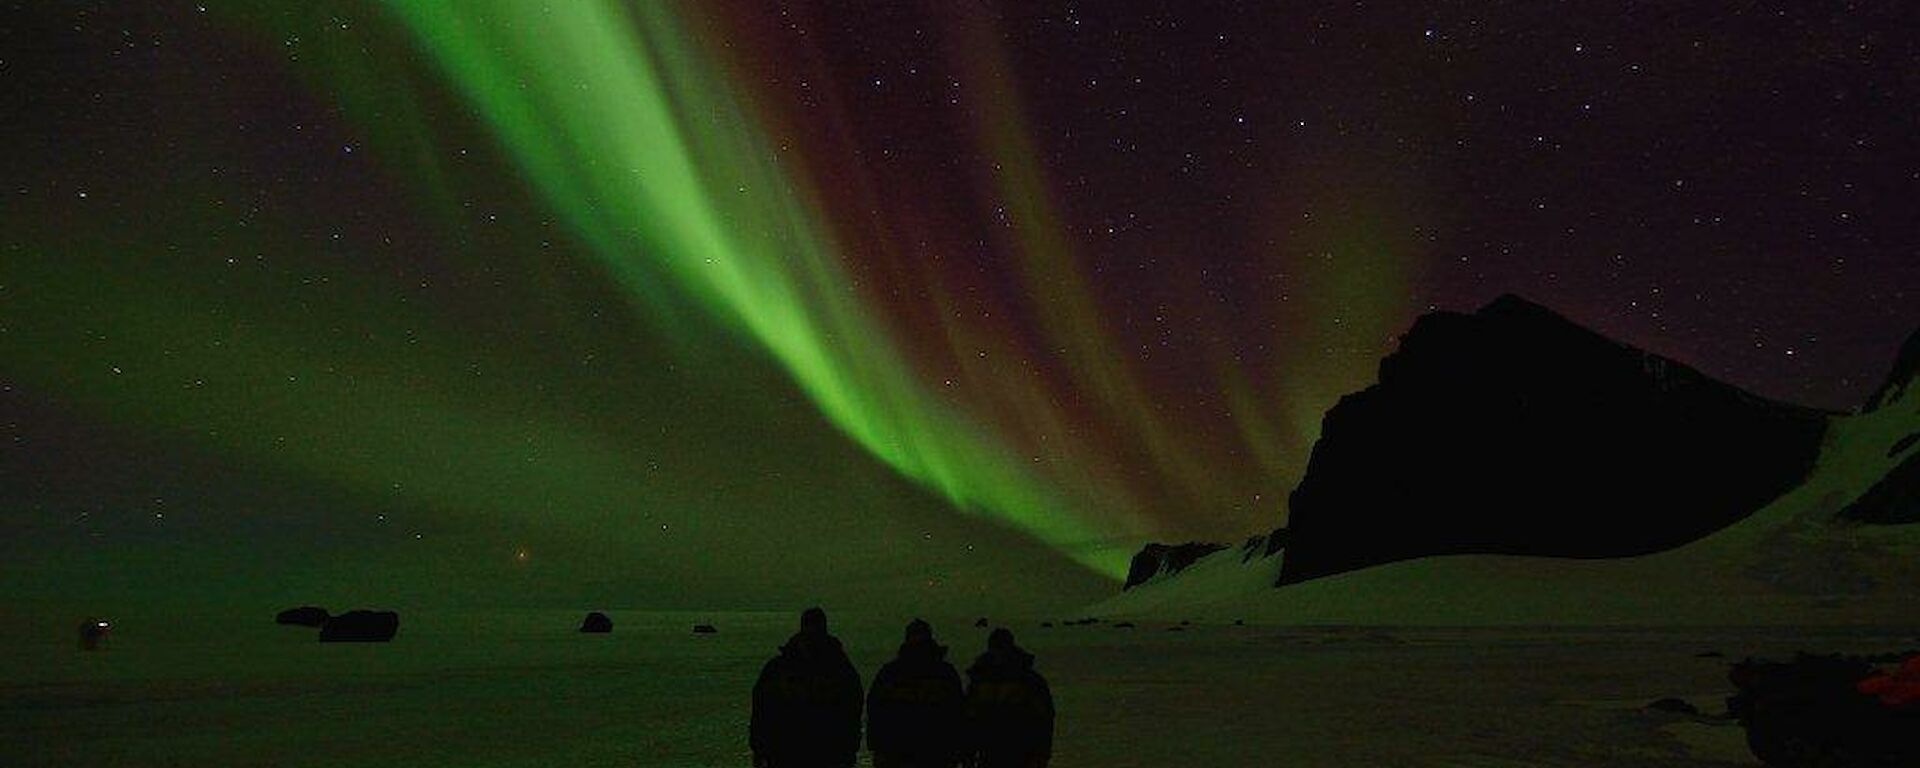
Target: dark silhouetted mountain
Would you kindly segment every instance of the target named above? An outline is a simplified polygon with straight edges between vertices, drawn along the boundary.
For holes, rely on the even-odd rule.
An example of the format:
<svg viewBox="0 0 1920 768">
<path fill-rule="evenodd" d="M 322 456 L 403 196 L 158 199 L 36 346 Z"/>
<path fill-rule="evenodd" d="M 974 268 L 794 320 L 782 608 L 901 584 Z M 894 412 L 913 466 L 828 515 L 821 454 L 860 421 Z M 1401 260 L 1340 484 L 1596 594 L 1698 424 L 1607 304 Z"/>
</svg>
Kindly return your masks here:
<svg viewBox="0 0 1920 768">
<path fill-rule="evenodd" d="M 1610 340 L 1527 300 L 1505 295 L 1472 314 L 1437 312 L 1420 317 L 1380 366 L 1377 384 L 1343 398 L 1326 414 L 1303 479 L 1289 498 L 1290 514 L 1281 585 L 1399 560 L 1438 554 L 1479 553 L 1599 558 L 1644 554 L 1675 547 L 1742 519 L 1800 482 L 1813 466 L 1829 417 L 1820 411 L 1761 399 L 1667 359 Z"/>
<path fill-rule="evenodd" d="M 1228 548 L 1228 545 L 1208 542 L 1190 542 L 1185 544 L 1171 545 L 1149 543 L 1133 558 L 1127 579 L 1123 586 L 1123 591 L 1144 583 L 1157 576 L 1175 574 L 1185 569 L 1203 557 Z"/>
</svg>

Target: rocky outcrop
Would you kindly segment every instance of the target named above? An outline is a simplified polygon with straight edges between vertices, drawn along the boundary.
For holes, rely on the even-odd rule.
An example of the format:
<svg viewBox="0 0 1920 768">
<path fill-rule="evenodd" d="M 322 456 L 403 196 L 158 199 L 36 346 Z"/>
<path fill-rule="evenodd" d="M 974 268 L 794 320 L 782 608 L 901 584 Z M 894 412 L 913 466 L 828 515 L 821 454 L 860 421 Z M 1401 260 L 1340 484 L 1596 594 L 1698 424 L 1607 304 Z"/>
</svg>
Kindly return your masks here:
<svg viewBox="0 0 1920 768">
<path fill-rule="evenodd" d="M 1840 511 L 1837 517 L 1842 520 L 1881 525 L 1920 523 L 1920 451 L 1915 451 L 1860 497 Z"/>
<path fill-rule="evenodd" d="M 1892 369 L 1880 388 L 1868 399 L 1865 409 L 1870 411 L 1885 407 L 1902 398 L 1906 395 L 1915 380 L 1920 377 L 1920 328 L 1916 330 L 1903 344 Z"/>
<path fill-rule="evenodd" d="M 1185 544 L 1171 545 L 1149 543 L 1133 558 L 1126 581 L 1123 586 L 1123 592 L 1159 576 L 1176 574 L 1208 555 L 1227 549 L 1229 545 L 1207 542 L 1190 542 Z"/>
<path fill-rule="evenodd" d="M 276 616 L 276 624 L 283 625 L 311 627 L 320 627 L 330 618 L 327 610 L 321 607 L 313 606 L 302 606 L 279 612 Z"/>
<path fill-rule="evenodd" d="M 397 612 L 388 611 L 355 610 L 336 616 L 332 616 L 322 625 L 319 637 L 321 642 L 388 642 L 396 635 L 399 623 Z"/>
<path fill-rule="evenodd" d="M 1915 430 L 1893 441 L 1884 455 L 1898 462 L 1885 476 L 1837 514 L 1837 520 L 1874 524 L 1903 524 L 1920 522 L 1920 449 L 1920 421 L 1914 421 L 1908 427 Z M 1914 390 L 1914 382 L 1920 379 L 1920 330 L 1916 330 L 1903 345 L 1887 378 L 1862 409 L 1879 419 L 1881 409 L 1889 409 L 1898 404 L 1909 413 L 1920 413 L 1907 403 L 1920 394 Z M 1883 414 L 1901 418 L 1893 409 Z"/>
<path fill-rule="evenodd" d="M 1266 534 L 1252 536 L 1241 546 L 1241 563 L 1248 563 L 1257 557 L 1262 558 L 1272 557 L 1284 550 L 1288 539 L 1288 530 L 1284 527 L 1280 527 Z"/>
<path fill-rule="evenodd" d="M 1743 518 L 1800 482 L 1812 467 L 1829 417 L 1820 411 L 1763 400 L 1670 360 L 1611 341 L 1523 298 L 1506 296 L 1471 314 L 1440 312 L 1422 316 L 1380 366 L 1378 384 L 1345 397 L 1326 414 L 1302 481 L 1292 494 L 1280 583 L 1285 584 L 1403 559 L 1451 553 L 1492 553 L 1615 558 L 1677 547 Z"/>
</svg>

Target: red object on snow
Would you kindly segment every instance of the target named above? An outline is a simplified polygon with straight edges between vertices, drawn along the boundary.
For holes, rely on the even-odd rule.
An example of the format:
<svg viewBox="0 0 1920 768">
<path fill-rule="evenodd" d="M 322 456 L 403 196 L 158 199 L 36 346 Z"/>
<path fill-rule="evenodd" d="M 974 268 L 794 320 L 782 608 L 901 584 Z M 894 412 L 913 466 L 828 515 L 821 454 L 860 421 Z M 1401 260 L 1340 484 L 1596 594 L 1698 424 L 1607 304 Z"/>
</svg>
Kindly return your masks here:
<svg viewBox="0 0 1920 768">
<path fill-rule="evenodd" d="M 1892 673 L 1877 672 L 1861 680 L 1856 687 L 1859 692 L 1874 696 L 1884 705 L 1890 707 L 1904 707 L 1920 701 L 1920 655 L 1907 658 L 1898 669 Z"/>
</svg>

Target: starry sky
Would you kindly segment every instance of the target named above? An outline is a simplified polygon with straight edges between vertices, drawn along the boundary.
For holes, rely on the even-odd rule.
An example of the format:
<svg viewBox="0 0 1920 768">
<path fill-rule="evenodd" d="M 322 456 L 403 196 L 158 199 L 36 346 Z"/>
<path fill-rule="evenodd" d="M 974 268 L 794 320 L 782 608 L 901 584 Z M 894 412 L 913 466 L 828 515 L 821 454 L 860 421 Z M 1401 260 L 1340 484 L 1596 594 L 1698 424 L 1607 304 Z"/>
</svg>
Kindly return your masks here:
<svg viewBox="0 0 1920 768">
<path fill-rule="evenodd" d="M 1375 364 L 1415 316 L 1518 292 L 1606 333 L 1776 399 L 1844 410 L 1866 395 L 1920 315 L 1917 47 L 1896 4 L 992 2 L 208 2 L 6 3 L 0 13 L 0 182 L 0 453 L 11 570 L 54 593 L 81 567 L 135 593 L 156 573 L 189 573 L 278 595 L 325 584 L 455 584 L 471 594 L 679 593 L 802 597 L 768 562 L 865 595 L 1009 594 L 1043 578 L 1069 592 L 1104 589 L 1145 539 L 1236 538 L 1277 525 L 1327 406 L 1371 381 Z"/>
</svg>

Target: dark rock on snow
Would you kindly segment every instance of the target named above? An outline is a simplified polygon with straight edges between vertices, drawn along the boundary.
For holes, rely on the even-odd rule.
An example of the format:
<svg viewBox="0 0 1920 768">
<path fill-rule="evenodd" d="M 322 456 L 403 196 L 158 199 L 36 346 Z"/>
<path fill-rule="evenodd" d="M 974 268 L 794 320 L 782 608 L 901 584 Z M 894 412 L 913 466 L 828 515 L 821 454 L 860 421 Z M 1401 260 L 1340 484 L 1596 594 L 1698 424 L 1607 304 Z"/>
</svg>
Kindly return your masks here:
<svg viewBox="0 0 1920 768">
<path fill-rule="evenodd" d="M 1241 560 L 1243 564 L 1249 562 L 1256 557 L 1264 558 L 1271 557 L 1283 550 L 1288 539 L 1288 531 L 1284 526 L 1276 529 L 1267 534 L 1252 536 L 1243 543 L 1241 549 Z"/>
<path fill-rule="evenodd" d="M 1649 553 L 1684 544 L 1744 518 L 1805 478 L 1817 453 L 1829 416 L 1820 411 L 1764 400 L 1667 359 L 1614 342 L 1523 299 L 1506 295 L 1472 314 L 1438 312 L 1421 317 L 1380 365 L 1377 384 L 1343 398 L 1326 415 L 1303 478 L 1291 497 L 1282 585 L 1414 557 L 1454 553 L 1494 553 L 1576 557 L 1616 557 Z"/>
<path fill-rule="evenodd" d="M 321 642 L 388 642 L 397 634 L 399 620 L 397 613 L 390 611 L 355 610 L 339 615 L 330 617 L 321 627 L 319 638 Z"/>
<path fill-rule="evenodd" d="M 1857 499 L 1839 512 L 1838 519 L 1871 524 L 1903 524 L 1920 522 L 1920 451 L 1909 455 L 1883 478 Z M 1920 374 L 1920 331 L 1916 331 L 1904 344 L 1887 379 L 1866 405 L 1866 410 L 1877 410 L 1918 395 L 1909 391 Z M 1920 432 L 1897 439 L 1888 449 L 1887 458 L 1896 458 L 1920 441 Z"/>
<path fill-rule="evenodd" d="M 1870 411 L 1877 410 L 1903 398 L 1916 379 L 1920 377 L 1920 329 L 1916 329 L 1904 343 L 1898 353 L 1892 369 L 1883 383 L 1866 403 L 1865 410 Z"/>
<path fill-rule="evenodd" d="M 1176 574 L 1208 555 L 1226 549 L 1228 545 L 1206 542 L 1191 542 L 1174 546 L 1150 542 L 1133 558 L 1126 581 L 1123 586 L 1123 591 L 1144 583 L 1157 576 Z"/>
<path fill-rule="evenodd" d="M 1697 706 L 1678 698 L 1669 697 L 1655 700 L 1644 707 L 1649 711 L 1686 715 L 1697 715 L 1701 714 Z"/>
<path fill-rule="evenodd" d="M 587 614 L 581 624 L 578 631 L 582 633 L 611 633 L 613 628 L 612 620 L 603 612 L 595 611 Z"/>
<path fill-rule="evenodd" d="M 276 624 L 309 627 L 320 627 L 328 620 L 329 614 L 326 609 L 315 606 L 302 606 L 279 612 L 276 616 Z"/>
<path fill-rule="evenodd" d="M 1904 460 L 1872 487 L 1838 513 L 1839 519 L 1875 524 L 1903 524 L 1920 522 L 1920 451 Z"/>
</svg>

